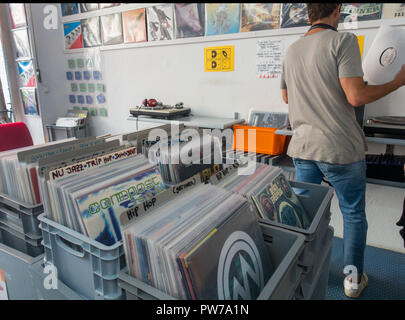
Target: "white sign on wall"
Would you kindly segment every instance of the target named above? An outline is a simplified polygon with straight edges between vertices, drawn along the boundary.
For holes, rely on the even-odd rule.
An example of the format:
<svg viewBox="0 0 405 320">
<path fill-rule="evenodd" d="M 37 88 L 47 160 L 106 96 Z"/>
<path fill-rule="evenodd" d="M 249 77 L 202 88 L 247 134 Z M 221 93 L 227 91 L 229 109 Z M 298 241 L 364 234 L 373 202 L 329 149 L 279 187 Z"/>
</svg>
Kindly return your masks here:
<svg viewBox="0 0 405 320">
<path fill-rule="evenodd" d="M 268 39 L 264 40 L 257 40 L 256 65 L 256 73 L 259 78 L 278 78 L 282 71 L 282 57 L 283 47 L 282 40 L 273 40 Z"/>
</svg>

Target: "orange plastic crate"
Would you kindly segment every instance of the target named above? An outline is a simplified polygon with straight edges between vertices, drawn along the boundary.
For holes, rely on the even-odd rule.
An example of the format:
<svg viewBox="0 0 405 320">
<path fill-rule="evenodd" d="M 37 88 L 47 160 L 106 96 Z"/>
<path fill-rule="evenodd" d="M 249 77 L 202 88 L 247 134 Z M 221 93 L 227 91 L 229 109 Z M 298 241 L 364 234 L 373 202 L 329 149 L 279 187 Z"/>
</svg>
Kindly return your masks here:
<svg viewBox="0 0 405 320">
<path fill-rule="evenodd" d="M 233 145 L 233 150 L 260 153 L 272 155 L 279 155 L 285 153 L 288 147 L 291 136 L 279 135 L 275 134 L 276 128 L 255 127 L 244 125 L 234 125 L 233 128 L 234 132 Z M 248 144 L 249 130 L 256 130 L 256 141 L 254 145 L 254 135 L 250 134 L 251 136 L 252 142 Z"/>
</svg>

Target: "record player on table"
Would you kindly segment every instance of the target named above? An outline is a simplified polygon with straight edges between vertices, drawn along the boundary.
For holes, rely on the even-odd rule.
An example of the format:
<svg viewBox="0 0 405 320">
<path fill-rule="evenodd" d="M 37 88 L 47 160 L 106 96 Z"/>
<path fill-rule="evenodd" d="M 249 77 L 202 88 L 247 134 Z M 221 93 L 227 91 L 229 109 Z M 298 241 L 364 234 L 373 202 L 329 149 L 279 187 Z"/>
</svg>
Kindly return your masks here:
<svg viewBox="0 0 405 320">
<path fill-rule="evenodd" d="M 148 116 L 156 118 L 160 118 L 171 119 L 175 117 L 182 116 L 186 116 L 190 114 L 191 110 L 190 108 L 185 108 L 182 101 L 173 106 L 167 105 L 163 105 L 163 102 L 158 102 L 154 99 L 144 99 L 141 105 L 134 108 L 130 108 L 130 114 L 135 117 L 137 117 L 141 115 Z"/>
<path fill-rule="evenodd" d="M 399 139 L 405 139 L 405 117 L 401 116 L 378 116 L 370 118 L 367 122 L 363 127 L 366 136 L 375 136 L 375 134 L 378 134 L 390 136 L 394 136 Z"/>
</svg>

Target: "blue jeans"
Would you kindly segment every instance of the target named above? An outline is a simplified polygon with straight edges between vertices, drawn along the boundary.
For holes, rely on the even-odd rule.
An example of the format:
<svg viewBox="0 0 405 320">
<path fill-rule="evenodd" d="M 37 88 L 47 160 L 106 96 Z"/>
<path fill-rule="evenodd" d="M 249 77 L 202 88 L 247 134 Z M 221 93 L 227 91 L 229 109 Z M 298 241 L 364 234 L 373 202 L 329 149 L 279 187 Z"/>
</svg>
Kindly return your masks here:
<svg viewBox="0 0 405 320">
<path fill-rule="evenodd" d="M 344 227 L 343 234 L 344 256 L 344 266 L 355 266 L 359 275 L 363 274 L 364 255 L 368 225 L 366 220 L 365 207 L 366 175 L 366 165 L 365 160 L 344 165 L 340 165 L 294 158 L 293 160 L 296 170 L 296 181 L 303 182 L 320 184 L 324 176 L 334 188 L 339 202 L 339 206 L 343 216 Z M 303 190 L 295 192 L 302 195 Z"/>
</svg>

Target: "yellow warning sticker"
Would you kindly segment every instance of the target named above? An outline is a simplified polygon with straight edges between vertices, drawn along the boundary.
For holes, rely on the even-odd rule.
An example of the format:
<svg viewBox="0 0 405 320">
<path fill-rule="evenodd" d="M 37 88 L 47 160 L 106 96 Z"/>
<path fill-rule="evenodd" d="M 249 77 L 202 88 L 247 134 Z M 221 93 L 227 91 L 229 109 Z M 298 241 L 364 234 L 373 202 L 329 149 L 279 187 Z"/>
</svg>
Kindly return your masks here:
<svg viewBox="0 0 405 320">
<path fill-rule="evenodd" d="M 228 71 L 234 71 L 234 46 L 225 46 L 223 47 L 209 47 L 205 48 L 204 53 L 204 68 L 205 72 Z"/>
</svg>

